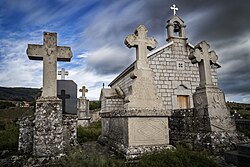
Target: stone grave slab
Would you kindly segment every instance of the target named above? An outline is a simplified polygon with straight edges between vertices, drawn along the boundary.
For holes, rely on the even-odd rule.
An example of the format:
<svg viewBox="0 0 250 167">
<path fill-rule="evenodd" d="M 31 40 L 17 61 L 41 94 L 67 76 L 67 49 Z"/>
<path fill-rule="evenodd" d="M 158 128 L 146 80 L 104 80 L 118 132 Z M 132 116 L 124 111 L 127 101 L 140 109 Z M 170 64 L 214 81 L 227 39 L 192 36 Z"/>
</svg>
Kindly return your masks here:
<svg viewBox="0 0 250 167">
<path fill-rule="evenodd" d="M 72 80 L 57 80 L 57 97 L 60 99 L 62 99 L 62 110 L 63 114 L 77 114 L 77 84 Z"/>
</svg>

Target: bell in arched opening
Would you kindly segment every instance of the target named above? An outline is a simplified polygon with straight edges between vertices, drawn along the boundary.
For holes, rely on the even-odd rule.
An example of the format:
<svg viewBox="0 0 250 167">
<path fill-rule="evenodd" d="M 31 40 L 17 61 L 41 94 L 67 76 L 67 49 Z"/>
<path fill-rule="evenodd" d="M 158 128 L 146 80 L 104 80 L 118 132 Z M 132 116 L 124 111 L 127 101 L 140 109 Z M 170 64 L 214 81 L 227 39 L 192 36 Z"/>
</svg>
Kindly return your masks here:
<svg viewBox="0 0 250 167">
<path fill-rule="evenodd" d="M 180 24 L 179 23 L 175 21 L 174 24 L 174 33 L 179 33 L 180 31 Z"/>
</svg>

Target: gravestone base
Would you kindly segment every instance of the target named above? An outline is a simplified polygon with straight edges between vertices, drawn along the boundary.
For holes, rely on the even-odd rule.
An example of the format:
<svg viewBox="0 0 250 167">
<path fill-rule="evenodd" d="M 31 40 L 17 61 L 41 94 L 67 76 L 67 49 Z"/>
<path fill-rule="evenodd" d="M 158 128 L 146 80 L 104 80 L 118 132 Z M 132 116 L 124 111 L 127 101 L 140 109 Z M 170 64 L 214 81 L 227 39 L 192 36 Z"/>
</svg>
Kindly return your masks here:
<svg viewBox="0 0 250 167">
<path fill-rule="evenodd" d="M 32 155 L 36 157 L 57 157 L 63 155 L 66 149 L 70 148 L 77 145 L 77 115 L 63 115 L 61 107 L 61 100 L 57 99 L 38 99 L 36 102 L 36 110 L 34 116 L 24 117 L 19 120 L 20 129 L 19 132 L 18 150 L 20 154 Z"/>
<path fill-rule="evenodd" d="M 136 109 L 128 110 L 116 111 L 101 113 L 100 114 L 102 118 L 102 134 L 99 138 L 99 141 L 113 148 L 118 152 L 125 156 L 127 160 L 137 159 L 147 152 L 155 151 L 159 150 L 173 148 L 169 145 L 168 124 L 168 118 L 169 114 L 167 111 L 159 110 Z"/>
<path fill-rule="evenodd" d="M 203 87 L 198 87 L 195 92 L 193 96 L 194 102 L 194 107 L 196 110 L 195 116 L 200 117 L 205 117 L 209 118 L 209 124 L 208 129 L 205 129 L 213 132 L 218 131 L 236 131 L 236 127 L 235 122 L 231 116 L 229 110 L 228 110 L 226 105 L 224 93 L 221 91 L 215 86 L 205 86 Z"/>
<path fill-rule="evenodd" d="M 82 118 L 78 118 L 78 126 L 87 127 L 90 125 L 90 121 L 91 117 L 84 117 Z"/>
<path fill-rule="evenodd" d="M 63 153 L 63 136 L 62 115 L 62 101 L 58 99 L 45 99 L 41 98 L 36 101 L 36 107 L 34 125 L 34 131 L 33 152 L 33 156 L 43 157 L 50 156 L 57 156 Z"/>
</svg>

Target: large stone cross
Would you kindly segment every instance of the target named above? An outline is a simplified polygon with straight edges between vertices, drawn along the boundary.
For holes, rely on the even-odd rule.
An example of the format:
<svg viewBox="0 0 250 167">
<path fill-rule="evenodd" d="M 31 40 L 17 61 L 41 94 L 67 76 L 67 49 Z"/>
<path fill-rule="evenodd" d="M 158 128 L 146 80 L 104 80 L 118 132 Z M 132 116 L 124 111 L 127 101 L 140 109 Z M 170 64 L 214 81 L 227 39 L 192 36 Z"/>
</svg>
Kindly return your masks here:
<svg viewBox="0 0 250 167">
<path fill-rule="evenodd" d="M 191 60 L 192 64 L 198 63 L 199 68 L 200 82 L 200 86 L 202 87 L 206 85 L 213 85 L 211 71 L 211 65 L 209 64 L 215 64 L 218 59 L 218 57 L 214 51 L 207 52 L 210 47 L 208 43 L 204 41 L 203 41 L 201 42 L 195 46 L 194 50 L 190 52 L 189 59 Z"/>
<path fill-rule="evenodd" d="M 58 71 L 58 75 L 61 75 L 61 80 L 65 80 L 65 76 L 67 75 L 68 77 L 69 73 L 67 70 L 66 72 L 64 68 L 62 68 L 61 71 Z"/>
<path fill-rule="evenodd" d="M 87 91 L 89 90 L 85 88 L 87 87 L 83 86 L 81 87 L 83 88 L 78 91 L 82 92 L 82 97 L 85 97 L 85 93 L 89 92 Z"/>
<path fill-rule="evenodd" d="M 153 37 L 147 38 L 147 33 L 148 31 L 144 25 L 139 25 L 141 26 L 138 26 L 134 34 L 128 35 L 125 40 L 125 44 L 130 48 L 132 47 L 136 47 L 136 61 L 135 68 L 139 69 L 148 68 L 147 55 L 147 49 L 150 50 L 154 49 L 157 45 L 157 42 Z"/>
<path fill-rule="evenodd" d="M 57 82 L 56 84 L 57 76 L 57 61 L 70 61 L 72 57 L 71 47 L 59 46 L 57 46 L 57 33 L 53 33 L 45 32 L 44 33 L 43 45 L 29 44 L 28 43 L 27 54 L 30 60 L 43 60 L 43 88 L 42 97 L 49 98 L 56 98 L 57 96 Z"/>
</svg>

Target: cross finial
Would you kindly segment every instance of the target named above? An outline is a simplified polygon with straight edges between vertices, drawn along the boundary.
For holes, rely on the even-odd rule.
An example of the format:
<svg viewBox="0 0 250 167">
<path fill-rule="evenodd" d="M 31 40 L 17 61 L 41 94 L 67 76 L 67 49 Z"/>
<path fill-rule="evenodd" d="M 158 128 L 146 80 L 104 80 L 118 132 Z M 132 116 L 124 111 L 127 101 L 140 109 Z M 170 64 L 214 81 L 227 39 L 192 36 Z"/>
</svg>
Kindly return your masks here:
<svg viewBox="0 0 250 167">
<path fill-rule="evenodd" d="M 61 80 L 65 80 L 65 76 L 67 75 L 68 77 L 69 73 L 67 70 L 66 72 L 64 68 L 62 68 L 61 71 L 58 71 L 58 75 L 61 75 Z"/>
<path fill-rule="evenodd" d="M 81 87 L 83 88 L 78 91 L 82 92 L 82 97 L 85 97 L 85 93 L 89 92 L 87 91 L 89 90 L 85 88 L 87 87 L 83 86 Z"/>
<path fill-rule="evenodd" d="M 205 41 L 203 41 L 201 42 L 195 46 L 194 50 L 190 52 L 189 59 L 191 60 L 192 64 L 198 63 L 199 68 L 200 82 L 200 86 L 213 85 L 211 72 L 211 68 L 210 64 L 214 64 L 217 62 L 218 58 L 218 57 L 214 51 L 208 51 L 210 47 L 208 43 Z"/>
<path fill-rule="evenodd" d="M 137 51 L 136 52 L 136 62 L 135 66 L 137 69 L 148 68 L 147 55 L 146 53 L 147 49 L 150 50 L 154 49 L 157 45 L 157 41 L 152 37 L 147 37 L 147 32 L 148 32 L 147 28 L 143 25 L 139 25 L 141 26 L 138 26 L 134 34 L 128 35 L 125 40 L 125 44 L 130 48 L 132 47 L 136 47 Z"/>
<path fill-rule="evenodd" d="M 170 7 L 171 11 L 172 9 L 174 13 L 174 15 L 176 15 L 176 11 L 178 11 L 178 9 L 174 3 L 172 7 Z"/>
</svg>

